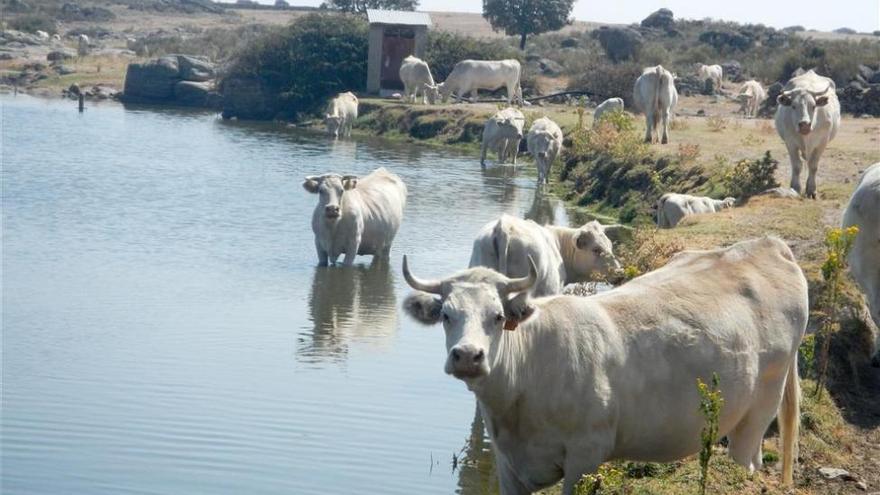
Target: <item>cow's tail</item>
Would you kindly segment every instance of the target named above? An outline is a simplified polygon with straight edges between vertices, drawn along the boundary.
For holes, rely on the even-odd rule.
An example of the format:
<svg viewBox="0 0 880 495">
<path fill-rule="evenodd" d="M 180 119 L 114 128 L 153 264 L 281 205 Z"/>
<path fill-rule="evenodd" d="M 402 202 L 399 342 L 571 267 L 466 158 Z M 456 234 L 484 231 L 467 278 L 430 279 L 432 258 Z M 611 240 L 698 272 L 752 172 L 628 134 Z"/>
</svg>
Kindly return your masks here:
<svg viewBox="0 0 880 495">
<path fill-rule="evenodd" d="M 779 424 L 782 446 L 782 485 L 791 485 L 793 481 L 793 472 L 794 464 L 798 455 L 798 444 L 800 413 L 800 390 L 798 372 L 797 352 L 795 354 L 787 374 L 779 415 Z"/>
<path fill-rule="evenodd" d="M 496 252 L 496 256 L 498 261 L 497 266 L 497 271 L 503 275 L 508 276 L 508 258 L 509 242 L 510 238 L 509 233 L 505 227 L 503 218 L 499 219 L 495 227 L 493 235 Z"/>
<path fill-rule="evenodd" d="M 657 79 L 654 93 L 652 97 L 651 107 L 653 111 L 653 125 L 656 127 L 660 119 L 660 99 L 664 70 L 659 64 L 655 69 Z"/>
</svg>

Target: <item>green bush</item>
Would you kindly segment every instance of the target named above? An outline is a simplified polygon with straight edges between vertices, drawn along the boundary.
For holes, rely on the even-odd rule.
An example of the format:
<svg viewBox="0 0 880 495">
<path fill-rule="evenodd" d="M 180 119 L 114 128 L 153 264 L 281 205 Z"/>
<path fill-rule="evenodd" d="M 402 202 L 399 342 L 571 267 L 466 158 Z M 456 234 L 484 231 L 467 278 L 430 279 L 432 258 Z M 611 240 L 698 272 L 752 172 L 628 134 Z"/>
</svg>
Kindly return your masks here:
<svg viewBox="0 0 880 495">
<path fill-rule="evenodd" d="M 768 150 L 762 159 L 750 160 L 745 159 L 737 162 L 731 170 L 725 174 L 724 183 L 728 195 L 740 199 L 750 197 L 780 185 L 775 178 L 775 173 L 779 162 L 773 158 Z"/>
<path fill-rule="evenodd" d="M 474 38 L 444 31 L 430 30 L 428 36 L 425 57 L 425 61 L 428 63 L 436 82 L 441 82 L 445 80 L 458 62 L 467 59 L 486 60 L 517 59 L 522 63 L 520 52 L 502 40 L 487 40 Z"/>
<path fill-rule="evenodd" d="M 39 30 L 44 31 L 50 34 L 55 34 L 57 31 L 56 23 L 52 17 L 44 14 L 25 14 L 14 18 L 8 21 L 8 26 L 12 29 L 30 33 L 35 33 Z"/>
<path fill-rule="evenodd" d="M 626 108 L 632 108 L 633 104 L 632 94 L 635 81 L 641 74 L 643 69 L 640 63 L 627 63 L 613 64 L 609 62 L 601 62 L 584 67 L 582 72 L 572 77 L 568 85 L 568 89 L 588 92 L 593 100 L 600 102 L 607 98 L 620 97 L 624 99 Z"/>
<path fill-rule="evenodd" d="M 234 79 L 247 79 L 259 81 L 261 89 L 276 114 L 295 118 L 303 114 L 313 112 L 324 106 L 328 97 L 342 91 L 363 91 L 366 79 L 368 24 L 363 18 L 351 15 L 320 13 L 313 13 L 298 19 L 285 28 L 269 32 L 259 37 L 249 46 L 234 57 L 221 83 Z"/>
</svg>

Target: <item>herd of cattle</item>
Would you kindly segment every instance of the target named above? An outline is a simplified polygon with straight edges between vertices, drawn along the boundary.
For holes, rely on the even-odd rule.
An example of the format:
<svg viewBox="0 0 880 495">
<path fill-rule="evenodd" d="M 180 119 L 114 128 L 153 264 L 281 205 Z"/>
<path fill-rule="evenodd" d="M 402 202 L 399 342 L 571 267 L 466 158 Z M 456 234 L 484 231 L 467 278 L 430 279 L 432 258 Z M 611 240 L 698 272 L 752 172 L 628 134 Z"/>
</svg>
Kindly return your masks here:
<svg viewBox="0 0 880 495">
<path fill-rule="evenodd" d="M 566 284 L 600 278 L 612 279 L 622 271 L 608 234 L 622 226 L 590 222 L 578 228 L 546 226 L 505 214 L 476 233 L 468 269 L 431 281 L 414 276 L 404 255 L 402 274 L 415 291 L 405 299 L 404 310 L 422 324 L 442 323 L 446 334 L 445 372 L 463 381 L 475 396 L 493 448 L 502 495 L 531 493 L 563 479 L 563 494 L 573 494 L 579 477 L 611 459 L 667 462 L 699 452 L 703 419 L 698 410 L 696 378 L 706 381 L 717 372 L 724 398 L 718 434 L 727 437 L 729 456 L 752 472 L 762 467 L 762 436 L 777 415 L 782 442 L 782 483 L 791 484 L 797 451 L 799 404 L 797 352 L 809 320 L 808 283 L 786 243 L 771 237 L 740 242 L 723 249 L 680 252 L 666 266 L 590 298 L 561 294 Z M 311 220 L 319 264 L 352 264 L 358 254 L 386 259 L 403 218 L 408 188 L 398 176 L 381 167 L 364 177 L 330 174 L 306 177 L 302 187 L 319 198 Z M 815 197 L 815 176 L 819 158 L 841 123 L 834 82 L 811 72 L 791 79 L 780 96 L 775 124 L 792 158 L 792 189 L 799 192 L 802 157 L 808 163 L 807 196 Z M 880 162 L 868 168 L 847 206 L 842 225 L 861 228 L 850 258 L 851 272 L 868 298 L 874 320 L 880 325 Z M 518 61 L 466 61 L 457 65 L 445 83 L 435 84 L 425 63 L 410 56 L 401 69 L 407 99 L 414 102 L 421 93 L 424 102 L 506 86 L 510 101 L 520 98 Z M 562 146 L 562 129 L 547 117 L 537 119 L 524 137 L 524 115 L 512 106 L 491 116 L 484 127 L 481 165 L 490 149 L 514 163 L 522 138 L 537 163 L 539 184 L 546 182 L 550 167 Z M 645 69 L 634 85 L 634 100 L 647 120 L 646 141 L 668 142 L 669 124 L 678 98 L 672 73 L 659 66 Z M 656 208 L 660 227 L 673 227 L 685 216 L 734 206 L 735 198 L 719 200 L 672 193 L 663 195 Z M 330 133 L 348 135 L 357 113 L 357 97 L 345 92 L 332 101 L 325 119 Z M 761 100 L 765 91 L 752 80 L 743 87 L 744 100 Z M 623 107 L 623 101 L 617 97 L 600 104 L 595 116 Z M 709 66 L 706 78 L 720 77 L 720 67 Z"/>
</svg>

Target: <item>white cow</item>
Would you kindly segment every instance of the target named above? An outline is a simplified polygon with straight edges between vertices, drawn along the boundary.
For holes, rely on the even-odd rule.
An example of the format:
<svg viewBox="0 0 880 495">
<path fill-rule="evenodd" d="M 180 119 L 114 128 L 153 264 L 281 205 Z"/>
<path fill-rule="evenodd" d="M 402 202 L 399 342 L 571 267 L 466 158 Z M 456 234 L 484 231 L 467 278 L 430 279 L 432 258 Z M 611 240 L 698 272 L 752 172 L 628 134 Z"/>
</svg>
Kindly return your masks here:
<svg viewBox="0 0 880 495">
<path fill-rule="evenodd" d="M 50 39 L 50 35 L 46 32 L 41 30 L 37 30 L 35 33 L 38 38 L 43 41 L 46 41 Z"/>
<path fill-rule="evenodd" d="M 616 97 L 607 99 L 598 106 L 594 112 L 593 117 L 593 126 L 597 125 L 604 114 L 616 111 L 624 111 L 624 102 L 622 98 Z"/>
<path fill-rule="evenodd" d="M 412 103 L 416 102 L 419 93 L 421 93 L 423 104 L 434 104 L 439 94 L 438 90 L 431 73 L 428 64 L 422 60 L 414 56 L 408 56 L 403 61 L 399 70 L 399 74 L 404 86 L 404 97 Z"/>
<path fill-rule="evenodd" d="M 549 180 L 549 176 L 553 162 L 561 151 L 563 143 L 563 134 L 557 123 L 546 117 L 542 117 L 534 121 L 528 132 L 527 141 L 527 147 L 529 152 L 535 160 L 538 172 L 538 185 L 547 184 Z"/>
<path fill-rule="evenodd" d="M 348 266 L 352 265 L 356 255 L 372 255 L 387 258 L 394 238 L 401 223 L 406 202 L 407 188 L 399 177 L 383 168 L 379 168 L 361 179 L 351 175 L 328 174 L 306 177 L 303 186 L 308 192 L 318 194 L 319 199 L 312 217 L 312 228 L 315 235 L 315 244 L 320 266 L 326 266 L 331 262 L 335 263 L 339 255 L 345 254 L 343 263 Z"/>
<path fill-rule="evenodd" d="M 843 227 L 858 226 L 859 230 L 848 259 L 850 272 L 866 296 L 872 317 L 877 326 L 880 326 L 880 163 L 876 163 L 866 170 L 850 200 L 843 217 Z"/>
<path fill-rule="evenodd" d="M 761 104 L 767 97 L 766 91 L 758 81 L 754 80 L 750 80 L 744 83 L 737 97 L 741 105 L 741 110 L 746 117 L 755 117 Z"/>
<path fill-rule="evenodd" d="M 661 133 L 660 142 L 664 144 L 668 143 L 668 133 L 669 121 L 678 100 L 678 94 L 675 87 L 673 75 L 661 66 L 646 68 L 636 81 L 634 88 L 634 101 L 636 108 L 645 113 L 647 126 L 645 141 L 649 143 L 656 142 L 655 135 Z"/>
<path fill-rule="evenodd" d="M 583 473 L 594 473 L 603 462 L 615 459 L 668 462 L 700 452 L 704 419 L 700 412 L 697 379 L 707 382 L 717 373 L 723 398 L 718 434 L 729 438 L 728 455 L 751 472 L 762 467 L 762 442 L 765 431 L 778 412 L 782 444 L 782 484 L 791 484 L 797 451 L 799 396 L 797 353 L 809 318 L 808 283 L 789 248 L 779 239 L 765 238 L 738 243 L 722 250 L 680 252 L 665 266 L 612 290 L 589 297 L 560 295 L 529 300 L 528 291 L 539 278 L 534 266 L 525 278 L 509 278 L 484 267 L 468 269 L 441 280 L 420 280 L 411 274 L 405 256 L 402 273 L 410 286 L 418 291 L 407 297 L 403 306 L 410 315 L 426 325 L 443 321 L 447 353 L 444 371 L 463 381 L 476 397 L 492 444 L 502 495 L 531 493 L 564 478 L 562 494 L 571 495 Z"/>
<path fill-rule="evenodd" d="M 324 120 L 328 133 L 335 137 L 339 137 L 340 133 L 344 136 L 350 136 L 353 125 L 358 116 L 358 99 L 353 93 L 349 92 L 339 93 L 329 104 L 325 115 Z"/>
<path fill-rule="evenodd" d="M 713 81 L 713 89 L 717 94 L 722 89 L 723 71 L 722 67 L 716 64 L 712 65 L 697 64 L 697 71 L 699 79 L 704 82 L 705 80 L 709 79 Z"/>
<path fill-rule="evenodd" d="M 498 163 L 504 163 L 509 157 L 514 165 L 515 164 L 521 140 L 523 139 L 523 129 L 525 121 L 524 115 L 517 109 L 511 107 L 499 111 L 487 120 L 482 133 L 481 154 L 480 165 L 485 167 L 485 161 L 488 150 L 496 150 L 498 155 Z"/>
<path fill-rule="evenodd" d="M 77 53 L 79 57 L 84 57 L 88 55 L 90 50 L 90 41 L 88 36 L 84 34 L 80 34 L 77 38 Z"/>
<path fill-rule="evenodd" d="M 656 205 L 658 227 L 663 228 L 672 228 L 676 226 L 687 216 L 699 214 L 720 212 L 723 208 L 731 208 L 735 206 L 736 198 L 729 197 L 722 200 L 718 200 L 707 197 L 694 196 L 685 194 L 671 193 L 665 193 L 658 201 Z"/>
<path fill-rule="evenodd" d="M 840 125 L 840 105 L 837 97 L 835 83 L 829 78 L 818 75 L 811 70 L 788 81 L 782 92 L 777 98 L 778 106 L 775 118 L 775 128 L 787 147 L 792 169 L 790 187 L 799 193 L 801 192 L 800 175 L 804 159 L 808 162 L 808 172 L 805 195 L 816 199 L 816 176 L 820 158 L 829 142 L 835 137 Z"/>
<path fill-rule="evenodd" d="M 529 258 L 534 260 L 539 279 L 530 291 L 533 296 L 560 294 L 566 284 L 589 281 L 595 276 L 615 276 L 620 270 L 620 265 L 613 252 L 613 244 L 605 233 L 622 227 L 618 225 L 602 225 L 596 221 L 589 222 L 577 229 L 559 226 L 542 226 L 532 221 L 504 214 L 496 221 L 489 222 L 480 231 L 474 242 L 469 267 L 484 266 L 511 277 L 526 276 L 529 271 Z"/>
<path fill-rule="evenodd" d="M 507 102 L 509 106 L 514 100 L 522 102 L 522 93 L 520 82 L 522 69 L 520 63 L 514 59 L 494 61 L 465 60 L 457 63 L 445 81 L 437 86 L 444 103 L 448 101 L 450 94 L 454 94 L 460 98 L 464 98 L 470 92 L 472 102 L 476 99 L 478 90 L 483 89 L 492 91 L 504 86 L 507 90 Z"/>
</svg>

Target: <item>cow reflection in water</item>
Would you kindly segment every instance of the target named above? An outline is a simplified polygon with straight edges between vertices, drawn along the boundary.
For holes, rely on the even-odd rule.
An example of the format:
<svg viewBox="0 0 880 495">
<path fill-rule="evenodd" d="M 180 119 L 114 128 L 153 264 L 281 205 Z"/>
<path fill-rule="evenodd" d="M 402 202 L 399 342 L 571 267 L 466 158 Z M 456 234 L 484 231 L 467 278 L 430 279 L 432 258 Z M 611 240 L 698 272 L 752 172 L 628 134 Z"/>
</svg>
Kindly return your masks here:
<svg viewBox="0 0 880 495">
<path fill-rule="evenodd" d="M 486 196 L 501 205 L 510 205 L 517 199 L 516 169 L 516 165 L 503 164 L 481 169 Z"/>
<path fill-rule="evenodd" d="M 389 263 L 378 260 L 369 266 L 335 267 L 315 267 L 309 302 L 310 316 L 314 326 L 311 335 L 305 334 L 301 336 L 297 351 L 300 357 L 313 360 L 327 359 L 344 360 L 347 354 L 349 345 L 363 343 L 370 345 L 385 345 L 397 327 L 397 309 L 393 278 Z"/>
<path fill-rule="evenodd" d="M 571 225 L 568 213 L 562 201 L 557 198 L 545 194 L 540 190 L 535 190 L 532 204 L 529 210 L 524 215 L 526 219 L 531 220 L 540 225 L 554 225 L 567 226 Z"/>
<path fill-rule="evenodd" d="M 486 436 L 481 415 L 477 414 L 472 421 L 470 435 L 466 443 L 462 448 L 453 464 L 453 470 L 458 472 L 458 493 L 462 495 L 475 495 L 498 494 L 497 476 L 489 440 Z"/>
</svg>

